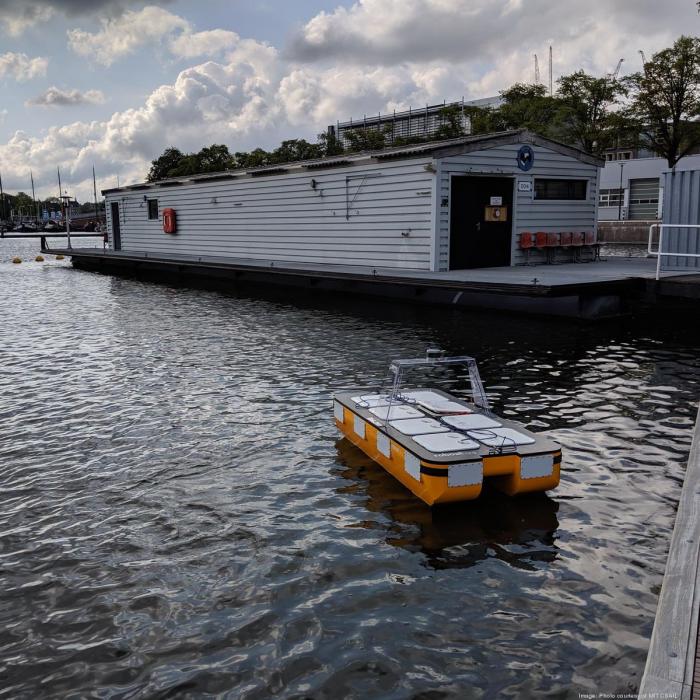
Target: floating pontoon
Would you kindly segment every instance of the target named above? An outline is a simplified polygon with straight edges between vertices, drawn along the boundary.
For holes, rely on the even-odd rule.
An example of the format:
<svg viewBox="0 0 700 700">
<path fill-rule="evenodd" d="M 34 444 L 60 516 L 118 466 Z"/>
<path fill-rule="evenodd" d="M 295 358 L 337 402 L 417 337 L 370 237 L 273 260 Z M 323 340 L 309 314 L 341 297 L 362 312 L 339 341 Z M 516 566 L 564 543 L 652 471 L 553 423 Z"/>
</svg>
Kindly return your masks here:
<svg viewBox="0 0 700 700">
<path fill-rule="evenodd" d="M 475 360 L 470 357 L 443 357 L 440 351 L 428 350 L 425 359 L 394 360 L 391 364 L 392 386 L 389 391 L 360 389 L 339 392 L 333 396 L 335 424 L 348 439 L 429 505 L 475 499 L 480 495 L 484 479 L 508 495 L 551 490 L 559 484 L 561 447 L 553 441 L 528 431 L 520 425 L 496 416 L 491 412 Z M 471 384 L 469 400 L 462 399 L 435 388 L 402 389 L 407 371 L 421 368 L 446 369 L 459 365 L 466 366 Z"/>
</svg>

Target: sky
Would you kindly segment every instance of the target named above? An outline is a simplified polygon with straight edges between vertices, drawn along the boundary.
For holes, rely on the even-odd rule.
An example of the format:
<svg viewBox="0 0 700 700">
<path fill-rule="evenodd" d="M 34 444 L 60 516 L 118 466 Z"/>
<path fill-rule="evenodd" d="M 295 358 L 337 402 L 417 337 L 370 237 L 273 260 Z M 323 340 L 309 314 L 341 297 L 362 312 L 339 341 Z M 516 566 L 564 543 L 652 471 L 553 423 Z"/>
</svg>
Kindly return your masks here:
<svg viewBox="0 0 700 700">
<path fill-rule="evenodd" d="M 343 3 L 320 0 L 215 0 L 143 2 L 136 0 L 0 0 L 0 172 L 5 192 L 29 191 L 31 169 L 39 198 L 58 194 L 55 169 L 60 165 L 63 187 L 81 201 L 92 199 L 92 166 L 97 172 L 98 189 L 143 181 L 151 161 L 170 145 L 191 152 L 213 143 L 224 143 L 233 151 L 276 147 L 284 138 L 314 138 L 335 121 L 440 102 L 493 96 L 516 81 L 534 81 L 534 54 L 538 54 L 543 81 L 547 77 L 548 47 L 553 45 L 553 78 L 581 69 L 600 76 L 611 72 L 623 57 L 622 75 L 641 69 L 640 49 L 650 54 L 671 44 L 680 34 L 699 34 L 700 17 L 694 0 L 482 0 L 361 0 Z"/>
</svg>

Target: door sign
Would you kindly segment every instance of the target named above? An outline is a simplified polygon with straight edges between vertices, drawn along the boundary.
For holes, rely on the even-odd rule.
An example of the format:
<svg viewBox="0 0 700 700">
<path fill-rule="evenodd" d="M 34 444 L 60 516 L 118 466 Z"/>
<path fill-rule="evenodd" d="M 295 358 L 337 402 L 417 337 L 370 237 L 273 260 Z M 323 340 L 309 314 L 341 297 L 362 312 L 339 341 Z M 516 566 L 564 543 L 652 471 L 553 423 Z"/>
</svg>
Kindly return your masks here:
<svg viewBox="0 0 700 700">
<path fill-rule="evenodd" d="M 502 206 L 503 204 L 503 198 L 500 196 L 494 196 L 490 197 L 490 205 L 493 206 Z"/>
<path fill-rule="evenodd" d="M 485 209 L 484 220 L 487 222 L 507 222 L 508 218 L 508 211 L 507 207 L 501 206 L 487 206 Z"/>
</svg>

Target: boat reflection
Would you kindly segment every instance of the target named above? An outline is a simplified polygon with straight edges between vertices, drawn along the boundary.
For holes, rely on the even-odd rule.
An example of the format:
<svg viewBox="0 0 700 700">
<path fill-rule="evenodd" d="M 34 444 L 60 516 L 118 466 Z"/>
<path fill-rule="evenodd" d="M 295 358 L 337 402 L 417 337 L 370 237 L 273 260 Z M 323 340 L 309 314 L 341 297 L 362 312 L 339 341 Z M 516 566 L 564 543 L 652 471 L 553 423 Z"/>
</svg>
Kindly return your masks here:
<svg viewBox="0 0 700 700">
<path fill-rule="evenodd" d="M 351 483 L 339 489 L 343 492 L 361 493 L 366 496 L 366 510 L 387 516 L 390 521 L 386 528 L 387 544 L 424 553 L 427 566 L 438 569 L 471 567 L 493 556 L 515 567 L 531 570 L 556 560 L 558 553 L 556 541 L 558 503 L 544 493 L 511 498 L 486 487 L 478 500 L 432 507 L 427 506 L 344 437 L 336 442 L 340 475 Z M 382 528 L 382 522 L 373 518 L 357 523 L 357 527 Z"/>
</svg>

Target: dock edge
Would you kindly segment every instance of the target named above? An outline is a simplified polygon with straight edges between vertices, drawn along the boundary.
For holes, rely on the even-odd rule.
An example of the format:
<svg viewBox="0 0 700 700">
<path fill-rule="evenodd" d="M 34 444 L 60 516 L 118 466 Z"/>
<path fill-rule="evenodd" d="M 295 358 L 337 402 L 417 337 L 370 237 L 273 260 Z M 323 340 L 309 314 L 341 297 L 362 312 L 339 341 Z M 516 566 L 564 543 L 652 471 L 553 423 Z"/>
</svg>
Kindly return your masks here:
<svg viewBox="0 0 700 700">
<path fill-rule="evenodd" d="M 639 698 L 674 698 L 691 699 L 693 685 L 700 602 L 700 409 L 695 424 L 692 444 L 675 522 L 646 663 L 639 690 Z"/>
</svg>

